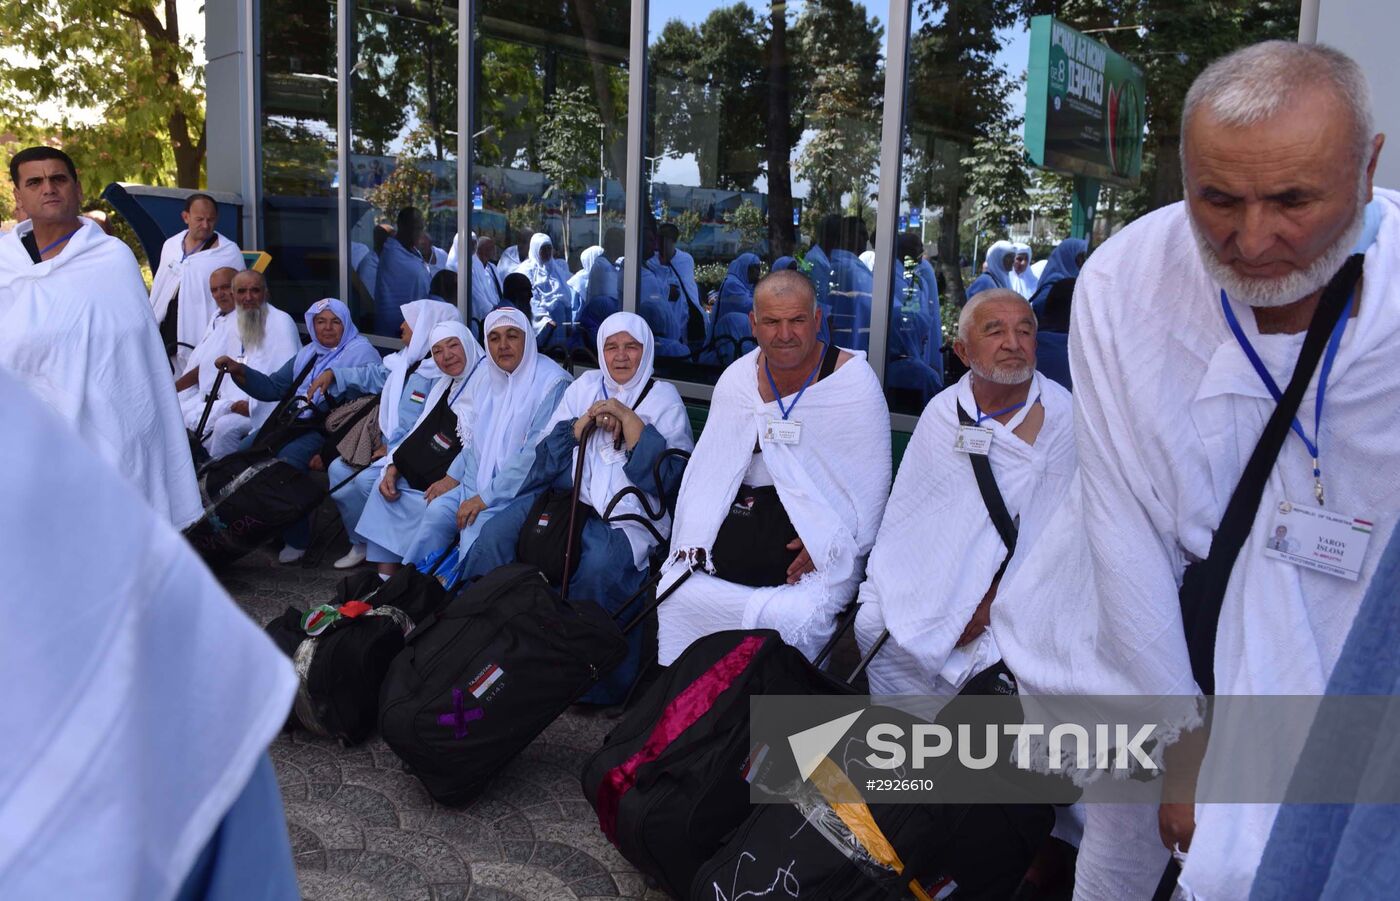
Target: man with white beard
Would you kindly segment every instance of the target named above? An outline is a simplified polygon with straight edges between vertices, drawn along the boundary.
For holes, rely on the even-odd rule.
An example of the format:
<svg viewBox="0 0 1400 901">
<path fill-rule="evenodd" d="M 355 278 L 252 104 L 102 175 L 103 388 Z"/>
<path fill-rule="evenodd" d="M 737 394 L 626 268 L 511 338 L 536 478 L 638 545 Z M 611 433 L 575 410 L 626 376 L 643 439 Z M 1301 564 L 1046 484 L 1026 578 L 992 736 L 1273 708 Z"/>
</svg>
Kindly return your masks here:
<svg viewBox="0 0 1400 901">
<path fill-rule="evenodd" d="M 203 336 L 186 361 L 187 371 L 175 381 L 187 429 L 194 429 L 198 427 L 208 395 L 212 389 L 217 373 L 212 362 L 223 352 L 236 318 L 232 282 L 238 271 L 230 267 L 223 267 L 210 274 L 210 291 L 219 312 L 210 321 Z"/>
<path fill-rule="evenodd" d="M 1400 422 L 1385 413 L 1399 390 L 1400 302 L 1393 288 L 1400 251 L 1400 193 L 1371 189 L 1384 136 L 1373 132 L 1367 82 L 1354 61 L 1324 46 L 1269 42 L 1239 50 L 1207 67 L 1187 93 L 1181 130 L 1185 201 L 1145 216 L 1105 243 L 1086 263 L 1076 285 L 1070 342 L 1080 472 L 1042 539 L 1009 575 L 992 610 L 992 629 L 1006 662 L 1029 694 L 1114 695 L 1194 695 L 1202 682 L 1219 695 L 1321 695 L 1400 510 Z M 1076 898 L 1151 897 L 1171 847 L 1184 861 L 1179 885 L 1190 898 L 1246 898 L 1278 808 L 1277 804 L 1089 805 L 1076 876 Z M 1298 362 L 1305 333 L 1319 309 L 1338 317 L 1331 339 L 1268 475 L 1253 524 L 1232 567 L 1216 585 L 1223 593 L 1213 645 L 1185 632 L 1178 591 L 1188 564 L 1207 559 L 1226 507 Z M 1333 517 L 1343 517 L 1344 576 L 1323 571 L 1308 559 L 1267 547 L 1280 518 L 1317 540 Z M 1218 721 L 1201 772 L 1223 762 Z M 1364 254 L 1364 278 L 1349 285 L 1355 264 L 1343 265 L 1353 253 Z"/>
<path fill-rule="evenodd" d="M 218 217 L 217 203 L 207 194 L 195 193 L 187 197 L 181 217 L 187 228 L 165 241 L 158 261 L 153 264 L 153 280 L 150 295 L 152 310 L 174 362 L 174 372 L 186 372 L 188 357 L 203 335 L 209 320 L 217 314 L 217 308 L 209 289 L 209 277 L 215 269 L 227 266 L 241 271 L 245 265 L 239 245 L 214 230 Z"/>
<path fill-rule="evenodd" d="M 289 315 L 269 304 L 266 282 L 262 274 L 253 270 L 243 270 L 233 279 L 233 292 L 237 310 L 236 329 L 232 330 L 222 352 L 214 354 L 214 358 L 226 354 L 260 372 L 275 372 L 298 352 L 302 343 L 295 323 Z M 244 437 L 262 425 L 276 404 L 252 399 L 238 387 L 234 379 L 226 377 L 205 430 L 212 428 L 212 433 L 205 445 L 215 460 L 236 451 Z"/>
</svg>

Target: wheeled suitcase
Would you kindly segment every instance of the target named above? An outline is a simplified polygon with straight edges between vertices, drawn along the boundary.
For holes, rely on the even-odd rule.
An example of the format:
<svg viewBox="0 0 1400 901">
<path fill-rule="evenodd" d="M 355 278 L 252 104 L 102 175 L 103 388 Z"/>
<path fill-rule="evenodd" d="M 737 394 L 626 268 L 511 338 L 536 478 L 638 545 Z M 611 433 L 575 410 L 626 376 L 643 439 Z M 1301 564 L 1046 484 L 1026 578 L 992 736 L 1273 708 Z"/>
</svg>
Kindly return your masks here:
<svg viewBox="0 0 1400 901">
<path fill-rule="evenodd" d="M 327 494 L 308 475 L 267 452 L 250 450 L 233 454 L 211 462 L 200 473 L 199 484 L 204 515 L 184 530 L 185 537 L 210 567 L 215 568 L 235 561 L 260 546 L 317 507 Z"/>
<path fill-rule="evenodd" d="M 750 762 L 758 756 L 749 736 L 749 697 L 764 694 L 852 694 L 849 685 L 827 674 L 770 630 L 734 630 L 702 637 L 685 650 L 629 709 L 598 752 L 586 763 L 582 776 L 583 793 L 596 809 L 602 831 L 631 863 L 675 897 L 685 898 L 700 866 L 720 849 L 725 838 L 751 814 L 747 774 Z M 839 629 L 818 661 L 830 651 L 843 631 Z"/>
</svg>

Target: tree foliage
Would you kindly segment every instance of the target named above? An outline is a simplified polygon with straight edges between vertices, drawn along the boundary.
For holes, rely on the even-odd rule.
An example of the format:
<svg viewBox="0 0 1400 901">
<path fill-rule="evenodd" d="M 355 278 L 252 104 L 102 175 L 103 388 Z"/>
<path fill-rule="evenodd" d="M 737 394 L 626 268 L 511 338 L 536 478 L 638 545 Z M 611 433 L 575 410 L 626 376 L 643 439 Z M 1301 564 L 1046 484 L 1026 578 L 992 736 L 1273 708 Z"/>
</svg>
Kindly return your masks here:
<svg viewBox="0 0 1400 901">
<path fill-rule="evenodd" d="M 567 259 L 570 249 L 571 218 L 574 196 L 584 190 L 586 181 L 599 177 L 600 134 L 602 122 L 588 88 L 581 86 L 571 90 L 557 91 L 545 111 L 540 131 L 539 168 L 552 183 L 550 191 L 558 193 L 564 216 L 564 238 L 563 257 Z"/>
<path fill-rule="evenodd" d="M 1004 229 L 1008 223 L 1021 221 L 1029 217 L 1029 194 L 1030 180 L 1024 148 L 1019 132 L 1020 119 L 993 124 L 986 134 L 973 139 L 971 155 L 960 160 L 967 177 L 968 192 L 972 201 L 969 214 L 984 227 L 990 225 Z"/>
<path fill-rule="evenodd" d="M 202 70 L 193 64 L 194 42 L 181 38 L 176 1 L 132 0 L 123 3 L 89 0 L 0 0 L 0 48 L 12 63 L 0 68 L 0 117 L 4 131 L 14 132 L 17 126 L 41 126 L 73 156 L 90 195 L 112 180 L 131 180 L 158 185 L 199 186 L 206 145 L 204 122 Z M 42 111 L 55 107 L 85 111 L 88 116 L 47 122 Z"/>
<path fill-rule="evenodd" d="M 739 232 L 741 251 L 753 250 L 759 247 L 761 242 L 767 233 L 767 226 L 763 211 L 749 200 L 745 199 L 732 211 L 726 216 L 725 223 L 732 229 Z"/>
</svg>

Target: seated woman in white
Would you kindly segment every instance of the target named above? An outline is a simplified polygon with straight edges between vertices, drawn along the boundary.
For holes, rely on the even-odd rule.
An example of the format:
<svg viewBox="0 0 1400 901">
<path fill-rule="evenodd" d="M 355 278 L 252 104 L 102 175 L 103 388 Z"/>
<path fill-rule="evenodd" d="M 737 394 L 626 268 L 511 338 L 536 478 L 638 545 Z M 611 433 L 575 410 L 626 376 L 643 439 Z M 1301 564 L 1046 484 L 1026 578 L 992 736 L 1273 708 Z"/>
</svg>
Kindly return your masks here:
<svg viewBox="0 0 1400 901">
<path fill-rule="evenodd" d="M 459 538 L 458 555 L 464 556 L 487 521 L 515 499 L 535 459 L 535 451 L 571 379 L 556 363 L 538 354 L 530 323 L 523 312 L 513 307 L 500 307 L 488 315 L 485 322 L 487 357 L 482 373 L 454 406 L 462 439 L 462 451 L 449 472 L 449 490 L 434 494 L 411 539 L 401 544 L 402 561 L 416 564 L 451 545 L 454 538 Z M 451 574 L 454 570 L 446 565 L 439 573 Z"/>
<path fill-rule="evenodd" d="M 354 531 L 368 499 L 382 475 L 385 455 L 404 439 L 417 421 L 435 382 L 444 376 L 430 356 L 429 340 L 433 328 L 443 321 L 461 321 L 456 306 L 425 298 L 402 306 L 404 319 L 399 329 L 405 348 L 385 358 L 381 364 L 339 368 L 323 372 L 311 385 L 311 394 L 319 390 L 338 398 L 352 391 L 362 394 L 379 393 L 378 424 L 382 442 L 375 447 L 373 463 L 336 491 L 333 497 L 351 541 L 350 551 L 334 563 L 336 569 L 347 569 L 358 565 L 366 559 L 366 542 Z M 327 468 L 331 485 L 338 485 L 351 476 L 355 468 L 340 457 Z M 476 359 L 482 355 L 479 345 L 472 339 Z"/>
<path fill-rule="evenodd" d="M 434 382 L 413 426 L 386 456 L 383 471 L 354 528 L 367 544 L 367 556 L 385 578 L 397 570 L 407 541 L 414 535 L 428 503 L 456 485 L 446 474 L 461 452 L 458 415 L 459 402 L 471 392 L 471 384 L 483 377 L 477 374 L 486 355 L 461 321 L 449 320 L 434 326 L 429 338 L 433 361 L 443 375 Z"/>
</svg>

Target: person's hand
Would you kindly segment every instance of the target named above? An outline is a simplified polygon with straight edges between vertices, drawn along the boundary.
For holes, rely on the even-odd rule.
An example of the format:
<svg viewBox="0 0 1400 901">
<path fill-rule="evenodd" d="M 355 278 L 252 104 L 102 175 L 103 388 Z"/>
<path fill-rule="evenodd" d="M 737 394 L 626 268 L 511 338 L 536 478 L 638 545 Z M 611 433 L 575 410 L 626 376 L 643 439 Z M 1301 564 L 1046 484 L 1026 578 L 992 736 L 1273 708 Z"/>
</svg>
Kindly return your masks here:
<svg viewBox="0 0 1400 901">
<path fill-rule="evenodd" d="M 999 583 L 997 578 L 992 584 L 979 603 L 956 643 L 954 647 L 961 647 L 975 640 L 986 631 L 990 624 L 990 608 L 996 594 Z"/>
<path fill-rule="evenodd" d="M 334 375 L 332 370 L 326 370 L 310 382 L 305 395 L 308 400 L 313 400 L 318 393 L 327 395 L 330 389 L 334 384 Z"/>
<path fill-rule="evenodd" d="M 245 365 L 232 357 L 225 355 L 216 358 L 215 363 L 216 368 L 227 372 L 234 376 L 236 381 L 242 381 L 244 376 L 245 369 Z"/>
<path fill-rule="evenodd" d="M 486 509 L 488 505 L 477 495 L 466 500 L 460 505 L 457 515 L 457 524 L 459 531 L 474 523 L 480 513 Z"/>
<path fill-rule="evenodd" d="M 573 432 L 576 442 L 582 443 L 584 430 L 594 421 L 592 416 L 587 411 L 584 414 L 576 418 L 573 428 Z"/>
<path fill-rule="evenodd" d="M 1195 828 L 1194 813 L 1194 803 L 1162 803 L 1159 807 L 1158 816 L 1159 834 L 1164 845 L 1170 850 L 1185 854 L 1189 849 Z"/>
<path fill-rule="evenodd" d="M 815 571 L 815 566 L 808 551 L 799 537 L 785 545 L 787 550 L 795 550 L 800 552 L 787 569 L 787 584 L 795 584 L 807 573 Z"/>
<path fill-rule="evenodd" d="M 381 444 L 374 448 L 371 455 L 371 460 L 377 460 L 387 455 L 388 451 L 387 445 Z"/>
<path fill-rule="evenodd" d="M 240 400 L 232 403 L 230 407 L 230 412 L 234 414 L 245 416 L 250 416 L 249 402 L 246 400 Z"/>
<path fill-rule="evenodd" d="M 320 454 L 318 453 L 308 460 L 308 467 L 310 470 L 319 472 L 325 470 L 325 464 Z"/>
<path fill-rule="evenodd" d="M 436 481 L 429 486 L 425 492 L 425 501 L 430 503 L 438 497 L 454 489 L 460 484 L 458 480 L 448 475 Z"/>
<path fill-rule="evenodd" d="M 589 412 L 597 423 L 615 439 L 621 433 L 627 448 L 632 449 L 640 439 L 645 424 L 635 412 L 615 398 L 609 398 L 595 403 L 590 407 Z"/>
<path fill-rule="evenodd" d="M 389 502 L 394 502 L 398 500 L 399 496 L 399 492 L 396 484 L 398 476 L 398 469 L 391 464 L 385 467 L 385 472 L 379 484 L 379 490 L 382 496 Z"/>
</svg>

